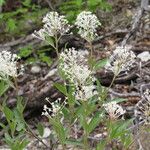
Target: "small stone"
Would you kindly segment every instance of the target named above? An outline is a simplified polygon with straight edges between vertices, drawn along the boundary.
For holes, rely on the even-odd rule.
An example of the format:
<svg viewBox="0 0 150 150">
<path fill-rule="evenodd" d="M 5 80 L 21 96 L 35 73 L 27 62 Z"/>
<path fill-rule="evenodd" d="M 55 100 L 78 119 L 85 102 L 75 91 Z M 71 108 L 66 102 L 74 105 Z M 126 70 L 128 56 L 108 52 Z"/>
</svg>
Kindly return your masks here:
<svg viewBox="0 0 150 150">
<path fill-rule="evenodd" d="M 103 132 L 103 135 L 106 136 L 108 135 L 107 132 Z"/>
<path fill-rule="evenodd" d="M 31 72 L 34 74 L 36 74 L 40 72 L 41 71 L 41 67 L 36 65 L 31 67 Z"/>
<path fill-rule="evenodd" d="M 50 136 L 51 132 L 51 130 L 50 129 L 46 127 L 44 130 L 44 132 L 42 138 L 46 138 Z"/>
<path fill-rule="evenodd" d="M 102 137 L 102 133 L 98 134 L 97 134 L 93 137 L 97 138 L 101 138 Z"/>
<path fill-rule="evenodd" d="M 137 55 L 137 57 L 141 59 L 142 62 L 148 62 L 146 61 L 150 60 L 150 53 L 148 51 L 144 51 L 146 52 L 143 52 Z"/>
</svg>

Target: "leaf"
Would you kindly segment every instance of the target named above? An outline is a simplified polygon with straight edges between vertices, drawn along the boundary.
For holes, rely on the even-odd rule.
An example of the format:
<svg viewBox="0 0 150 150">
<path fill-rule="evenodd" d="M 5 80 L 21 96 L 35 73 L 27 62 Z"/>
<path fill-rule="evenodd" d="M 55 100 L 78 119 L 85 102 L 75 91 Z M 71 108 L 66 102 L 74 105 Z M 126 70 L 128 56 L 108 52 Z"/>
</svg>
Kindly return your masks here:
<svg viewBox="0 0 150 150">
<path fill-rule="evenodd" d="M 54 38 L 46 35 L 46 41 L 53 47 L 55 47 L 54 40 Z"/>
<path fill-rule="evenodd" d="M 25 58 L 29 57 L 32 53 L 32 47 L 30 46 L 25 46 L 27 47 L 23 47 L 19 49 L 19 56 Z"/>
<path fill-rule="evenodd" d="M 70 114 L 70 112 L 68 108 L 64 107 L 63 106 L 62 112 L 64 116 L 64 118 L 68 119 L 68 117 Z"/>
<path fill-rule="evenodd" d="M 106 104 L 112 102 L 120 103 L 121 102 L 128 101 L 128 99 L 120 98 L 114 98 L 116 99 L 106 101 L 104 104 Z"/>
<path fill-rule="evenodd" d="M 9 121 L 9 126 L 11 130 L 11 135 L 13 136 L 15 132 L 16 128 L 16 121 L 15 120 L 10 122 Z"/>
<path fill-rule="evenodd" d="M 5 5 L 5 0 L 0 0 L 0 5 L 1 7 L 4 3 Z"/>
<path fill-rule="evenodd" d="M 2 80 L 0 82 L 0 96 L 2 96 L 8 89 L 9 88 L 9 84 Z"/>
<path fill-rule="evenodd" d="M 37 128 L 38 131 L 41 137 L 43 136 L 44 132 L 44 128 L 42 124 L 40 123 L 38 123 Z"/>
<path fill-rule="evenodd" d="M 52 124 L 55 131 L 56 132 L 59 139 L 62 144 L 64 144 L 66 139 L 66 134 L 64 128 L 65 127 L 61 124 L 60 120 L 55 121 L 57 120 L 50 118 L 49 119 L 50 123 Z"/>
<path fill-rule="evenodd" d="M 65 95 L 67 96 L 67 91 L 66 86 L 63 85 L 59 83 L 54 83 L 54 86 L 61 92 Z"/>
<path fill-rule="evenodd" d="M 23 5 L 27 7 L 31 7 L 31 0 L 24 0 L 22 3 Z"/>
<path fill-rule="evenodd" d="M 68 145 L 81 146 L 83 146 L 83 143 L 81 141 L 72 139 L 68 139 L 68 141 L 67 139 L 65 143 Z"/>
<path fill-rule="evenodd" d="M 0 126 L 4 129 L 7 127 L 2 123 L 0 123 Z"/>
<path fill-rule="evenodd" d="M 122 98 L 116 98 L 110 101 L 113 102 L 113 101 L 117 103 L 124 102 L 124 101 L 128 101 L 128 99 Z"/>
<path fill-rule="evenodd" d="M 76 0 L 75 3 L 79 9 L 80 7 L 81 9 L 82 4 L 82 0 Z"/>
<path fill-rule="evenodd" d="M 16 109 L 14 110 L 15 120 L 17 124 L 16 130 L 19 131 L 23 130 L 25 127 L 24 119 L 23 118 L 23 114 L 22 113 L 17 110 L 19 109 Z"/>
<path fill-rule="evenodd" d="M 14 119 L 13 111 L 12 111 L 6 106 L 4 106 L 3 109 L 3 111 L 8 122 L 9 122 Z"/>
<path fill-rule="evenodd" d="M 105 66 L 108 60 L 107 58 L 100 60 L 97 62 L 96 63 L 94 66 L 94 69 L 97 70 Z"/>
<path fill-rule="evenodd" d="M 24 150 L 27 146 L 29 143 L 30 142 L 26 139 L 23 139 L 23 140 L 19 146 L 19 150 Z"/>
<path fill-rule="evenodd" d="M 41 53 L 39 56 L 39 57 L 43 62 L 47 63 L 47 64 L 49 67 L 52 63 L 52 59 L 49 57 L 44 54 L 46 53 Z"/>
<path fill-rule="evenodd" d="M 16 20 L 9 18 L 7 22 L 6 23 L 6 30 L 10 32 L 12 32 L 16 30 L 17 28 L 16 22 L 17 24 Z"/>
<path fill-rule="evenodd" d="M 107 145 L 106 140 L 101 140 L 97 145 L 96 150 L 104 150 L 105 148 L 106 143 Z"/>
<path fill-rule="evenodd" d="M 100 115 L 103 113 L 97 112 L 96 113 L 88 125 L 88 133 L 90 133 L 97 127 L 101 120 L 102 116 Z"/>
<path fill-rule="evenodd" d="M 25 108 L 25 104 L 23 104 L 23 100 L 22 97 L 19 97 L 17 100 L 17 110 L 22 114 Z"/>
<path fill-rule="evenodd" d="M 76 101 L 77 102 L 76 100 L 75 102 L 75 97 L 73 93 L 74 93 L 74 89 L 71 85 L 68 90 L 67 96 L 68 98 L 68 104 L 72 107 L 74 107 Z"/>
<path fill-rule="evenodd" d="M 110 136 L 112 139 L 117 138 L 127 133 L 129 131 L 127 130 L 130 123 L 131 124 L 133 121 L 133 119 L 129 119 L 129 120 L 122 121 L 118 121 L 114 123 L 111 123 L 110 127 L 111 131 Z"/>
<path fill-rule="evenodd" d="M 11 145 L 13 142 L 13 140 L 8 133 L 5 133 L 4 135 L 6 143 L 9 145 Z"/>
</svg>

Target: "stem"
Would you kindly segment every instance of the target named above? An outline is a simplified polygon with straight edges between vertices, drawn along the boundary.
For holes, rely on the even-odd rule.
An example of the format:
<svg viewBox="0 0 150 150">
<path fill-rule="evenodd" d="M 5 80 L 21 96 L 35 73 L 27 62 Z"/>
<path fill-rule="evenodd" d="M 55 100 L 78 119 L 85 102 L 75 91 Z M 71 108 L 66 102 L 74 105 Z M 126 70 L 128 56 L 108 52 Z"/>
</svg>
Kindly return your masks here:
<svg viewBox="0 0 150 150">
<path fill-rule="evenodd" d="M 83 138 L 84 142 L 83 140 L 84 144 L 84 150 L 88 150 L 88 135 L 86 131 L 84 133 L 84 140 Z"/>
<path fill-rule="evenodd" d="M 88 127 L 86 127 L 84 129 L 84 135 L 83 140 L 84 146 L 84 150 L 89 150 L 88 141 L 88 133 L 86 128 Z M 86 101 L 84 102 L 83 100 L 84 114 L 83 118 L 84 120 L 83 119 L 85 126 L 88 126 L 87 125 L 87 114 L 86 109 L 87 111 L 87 107 L 86 104 L 87 106 Z"/>
<path fill-rule="evenodd" d="M 58 59 L 59 58 L 58 45 L 58 40 L 56 35 L 55 40 L 56 44 L 55 48 Z"/>
<path fill-rule="evenodd" d="M 16 94 L 18 95 L 19 87 L 18 88 L 17 78 L 16 77 L 12 78 L 14 79 L 14 82 L 16 90 Z"/>
<path fill-rule="evenodd" d="M 89 61 L 90 69 L 93 70 L 93 66 L 95 62 L 94 63 L 93 56 L 93 47 L 92 42 L 89 42 L 89 46 L 90 54 L 88 61 Z"/>
<path fill-rule="evenodd" d="M 24 130 L 26 131 L 26 132 L 34 137 L 39 141 L 47 148 L 50 148 L 41 140 L 43 139 L 41 139 L 37 136 L 35 134 L 26 122 L 24 121 L 29 131 Z"/>
<path fill-rule="evenodd" d="M 57 37 L 57 33 L 55 37 L 55 48 L 58 59 L 59 57 L 58 44 L 60 38 Z"/>
<path fill-rule="evenodd" d="M 90 57 L 92 60 L 93 52 L 93 47 L 92 42 L 89 42 L 90 48 Z"/>
<path fill-rule="evenodd" d="M 116 77 L 116 75 L 114 75 L 114 76 L 111 83 L 108 88 L 108 91 L 110 89 L 114 82 Z"/>
<path fill-rule="evenodd" d="M 63 150 L 66 150 L 66 147 L 63 143 L 62 146 Z"/>
</svg>

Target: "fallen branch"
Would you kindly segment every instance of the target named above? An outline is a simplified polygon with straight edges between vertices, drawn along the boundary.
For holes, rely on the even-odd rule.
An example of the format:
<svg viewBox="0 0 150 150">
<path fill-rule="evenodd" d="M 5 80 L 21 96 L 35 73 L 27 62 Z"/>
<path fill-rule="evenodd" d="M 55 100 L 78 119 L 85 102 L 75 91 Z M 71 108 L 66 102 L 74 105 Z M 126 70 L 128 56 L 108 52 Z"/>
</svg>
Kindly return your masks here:
<svg viewBox="0 0 150 150">
<path fill-rule="evenodd" d="M 120 93 L 116 92 L 111 89 L 109 91 L 112 95 L 123 98 L 132 97 L 140 97 L 140 94 L 135 92 L 133 93 Z"/>
<path fill-rule="evenodd" d="M 125 46 L 126 45 L 128 40 L 129 40 L 129 37 L 130 39 L 132 35 L 133 37 L 134 31 L 135 33 L 137 29 L 138 29 L 140 21 L 143 15 L 144 11 L 149 10 L 150 8 L 148 8 L 148 2 L 149 4 L 148 0 L 141 0 L 141 5 L 139 9 L 138 7 L 137 14 L 136 12 L 134 18 L 131 29 L 130 30 L 123 40 L 121 44 L 121 46 Z"/>
</svg>

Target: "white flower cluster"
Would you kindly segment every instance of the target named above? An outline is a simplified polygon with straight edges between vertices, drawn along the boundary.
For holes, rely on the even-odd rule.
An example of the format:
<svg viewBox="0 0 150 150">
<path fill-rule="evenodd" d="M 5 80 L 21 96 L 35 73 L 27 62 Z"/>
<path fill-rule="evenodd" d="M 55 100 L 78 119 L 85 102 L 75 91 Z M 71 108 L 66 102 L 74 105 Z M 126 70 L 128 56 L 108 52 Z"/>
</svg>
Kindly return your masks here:
<svg viewBox="0 0 150 150">
<path fill-rule="evenodd" d="M 56 12 L 49 12 L 43 19 L 44 26 L 43 27 L 43 28 L 38 31 L 35 31 L 33 35 L 33 36 L 42 40 L 45 40 L 47 36 L 51 36 L 52 37 L 57 35 L 58 34 L 62 35 L 66 33 L 70 30 L 71 26 L 68 23 L 67 19 L 64 17 L 66 16 L 60 15 Z"/>
<path fill-rule="evenodd" d="M 137 120 L 139 124 L 140 123 L 142 122 L 144 124 L 150 124 L 150 89 L 146 89 L 146 91 L 144 93 L 144 99 L 141 100 L 136 104 L 135 108 L 134 113 L 136 120 L 136 122 Z"/>
<path fill-rule="evenodd" d="M 110 70 L 116 75 L 117 75 L 121 72 L 124 71 L 128 71 L 132 66 L 135 61 L 136 55 L 135 57 L 134 51 L 133 53 L 130 49 L 132 48 L 130 46 L 127 46 L 123 47 L 117 47 L 114 51 L 111 57 L 110 56 L 110 60 L 107 63 L 105 67 L 105 69 Z"/>
<path fill-rule="evenodd" d="M 88 51 L 84 51 L 80 50 L 81 51 L 77 51 L 73 48 L 69 48 L 71 49 L 65 49 L 60 55 L 60 61 L 59 68 L 64 74 L 69 81 L 74 85 L 75 85 L 76 90 L 75 93 L 76 99 L 79 99 L 86 100 L 91 97 L 95 95 L 97 93 L 95 92 L 94 91 L 95 87 L 93 84 L 93 83 L 95 80 L 94 76 L 93 78 L 93 73 L 89 68 L 87 64 L 87 60 L 86 55 L 88 55 Z"/>
<path fill-rule="evenodd" d="M 43 114 L 41 115 L 44 115 L 48 117 L 51 116 L 51 117 L 55 117 L 59 111 L 61 113 L 62 108 L 63 108 L 66 103 L 65 101 L 63 104 L 60 104 L 60 102 L 61 98 L 58 98 L 57 100 L 49 104 L 51 104 L 51 107 L 49 107 L 46 105 L 45 104 L 43 110 L 45 111 L 41 113 Z M 47 102 L 48 101 L 50 100 L 46 98 Z"/>
<path fill-rule="evenodd" d="M 17 69 L 18 69 L 17 66 L 17 61 L 19 57 L 15 54 L 12 54 L 11 52 L 4 50 L 1 52 L 0 53 L 0 76 L 2 77 L 9 76 L 16 77 L 18 76 Z"/>
<path fill-rule="evenodd" d="M 80 13 L 77 17 L 75 24 L 79 30 L 78 33 L 79 35 L 80 33 L 80 36 L 89 42 L 93 41 L 96 36 L 97 36 L 96 32 L 96 28 L 101 25 L 101 24 L 96 16 L 97 15 L 95 15 L 88 11 L 84 11 Z"/>
<path fill-rule="evenodd" d="M 114 101 L 112 102 L 110 102 L 106 104 L 103 104 L 103 105 L 105 109 L 109 115 L 111 119 L 117 119 L 121 116 L 126 112 L 123 108 Z"/>
<path fill-rule="evenodd" d="M 98 93 L 96 89 L 96 86 L 92 85 L 87 85 L 89 86 L 82 86 L 81 89 L 78 87 L 76 88 L 75 97 L 76 99 L 81 100 L 86 100 L 94 96 L 95 95 L 99 94 Z"/>
<path fill-rule="evenodd" d="M 89 67 L 85 64 L 87 64 L 87 58 L 85 57 L 88 53 L 88 51 L 84 51 L 80 50 L 81 51 L 76 51 L 75 48 L 68 48 L 70 49 L 65 49 L 60 55 L 60 62 L 59 69 L 64 73 L 66 77 L 70 82 L 75 84 L 76 85 L 82 85 L 90 78 L 91 78 L 92 73 L 90 69 L 89 71 Z"/>
</svg>

